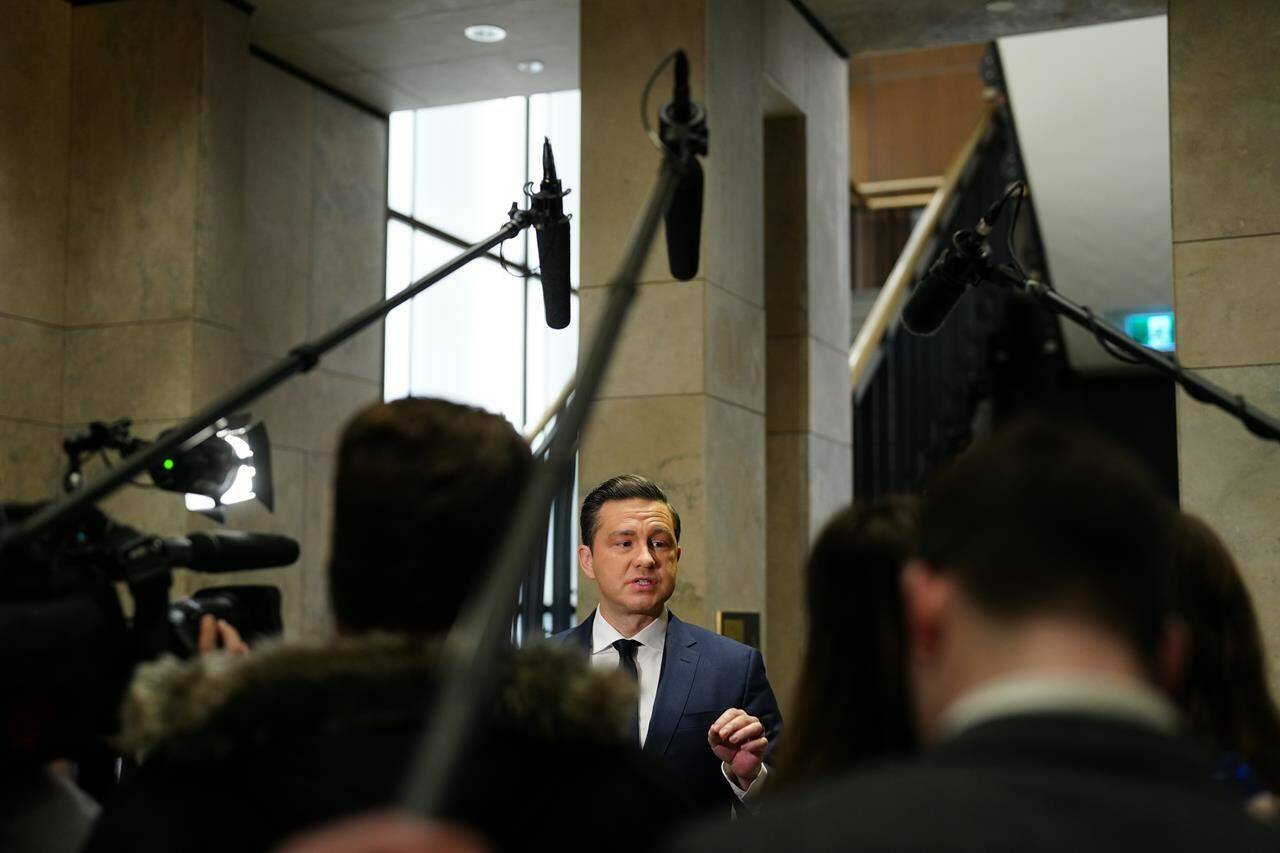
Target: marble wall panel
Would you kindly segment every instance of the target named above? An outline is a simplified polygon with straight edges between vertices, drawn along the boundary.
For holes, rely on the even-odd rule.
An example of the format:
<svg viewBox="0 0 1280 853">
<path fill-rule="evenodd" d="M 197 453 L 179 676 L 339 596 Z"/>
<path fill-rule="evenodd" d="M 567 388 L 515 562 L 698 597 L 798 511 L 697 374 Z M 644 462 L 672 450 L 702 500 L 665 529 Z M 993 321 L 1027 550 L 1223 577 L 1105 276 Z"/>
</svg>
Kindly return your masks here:
<svg viewBox="0 0 1280 853">
<path fill-rule="evenodd" d="M 1178 316 L 1177 341 L 1179 359 L 1189 367 L 1280 363 L 1280 235 L 1174 244 L 1175 301 Z"/>
<path fill-rule="evenodd" d="M 852 390 L 849 373 L 847 352 L 831 346 L 825 342 L 810 337 L 808 341 L 808 349 L 809 427 L 813 432 L 836 442 L 847 444 L 852 441 Z"/>
<path fill-rule="evenodd" d="M 381 298 L 384 293 L 387 124 L 331 97 L 317 97 L 314 101 L 312 191 L 311 280 L 308 298 L 308 334 L 313 337 L 324 333 Z M 382 324 L 366 330 L 326 357 L 325 365 L 331 370 L 381 382 L 382 370 Z"/>
<path fill-rule="evenodd" d="M 250 59 L 246 137 L 245 226 L 246 263 L 243 314 L 239 322 L 245 346 L 256 352 L 283 355 L 290 347 L 307 338 L 308 298 L 311 256 L 312 111 L 316 95 L 307 84 L 258 59 Z"/>
<path fill-rule="evenodd" d="M 764 121 L 764 253 L 766 324 L 768 335 L 808 335 L 809 319 L 808 230 L 806 117 L 800 115 L 773 117 Z"/>
<path fill-rule="evenodd" d="M 1275 62 L 1275 34 L 1280 25 L 1280 6 L 1268 0 L 1235 0 L 1211 5 L 1193 0 L 1173 0 L 1169 5 L 1169 48 L 1173 229 L 1175 242 L 1222 237 L 1280 233 L 1280 158 L 1275 157 L 1275 128 L 1280 125 L 1280 75 L 1271 72 Z"/>
<path fill-rule="evenodd" d="M 835 55 L 816 33 L 810 31 L 807 67 L 809 86 L 809 107 L 806 112 L 807 194 L 808 214 L 809 334 L 834 346 L 847 350 L 849 346 L 849 305 L 851 282 L 849 246 L 849 162 L 847 121 L 848 109 L 846 64 Z"/>
<path fill-rule="evenodd" d="M 201 8 L 200 4 L 127 2 L 76 7 L 72 19 L 71 113 L 76 119 L 70 124 L 69 233 L 66 318 L 68 325 L 189 317 L 193 312 L 196 273 L 194 243 L 197 205 L 201 111 L 201 66 L 191 58 L 193 46 L 201 44 Z"/>
<path fill-rule="evenodd" d="M 79 425 L 94 420 L 113 420 L 127 416 L 135 420 L 179 419 L 190 413 L 193 325 L 189 320 L 68 330 L 66 334 L 63 404 L 63 423 Z"/>
<path fill-rule="evenodd" d="M 853 470 L 852 447 L 850 443 L 832 441 L 820 435 L 810 434 L 809 459 L 810 483 L 809 499 L 810 543 L 832 515 L 852 501 L 852 474 Z"/>
<path fill-rule="evenodd" d="M 712 610 L 742 610 L 760 612 L 765 629 L 766 571 L 765 423 L 762 414 L 713 399 L 706 401 L 706 560 L 709 600 Z"/>
<path fill-rule="evenodd" d="M 309 440 L 311 396 L 309 392 L 309 377 L 299 376 L 288 380 L 250 406 L 250 410 L 255 417 L 265 422 L 273 445 L 296 450 L 307 449 Z M 242 381 L 266 369 L 278 360 L 277 356 L 259 354 L 248 351 L 241 352 Z"/>
<path fill-rule="evenodd" d="M 654 2 L 583 0 L 580 13 L 581 137 L 607 156 L 590 156 L 584 148 L 581 177 L 581 280 L 584 287 L 603 286 L 613 272 L 658 169 L 661 157 L 640 127 L 637 104 L 647 78 L 662 59 L 677 46 L 685 49 L 690 61 L 692 90 L 696 99 L 705 91 L 705 5 L 703 0 L 658 0 Z M 642 281 L 670 280 L 662 230 L 640 276 Z M 669 71 L 656 82 L 650 101 L 650 114 L 656 119 L 656 110 L 671 96 Z"/>
<path fill-rule="evenodd" d="M 6 224 L 0 231 L 0 267 L 6 272 L 0 283 L 0 313 L 58 324 L 63 320 L 65 286 L 70 76 L 70 5 L 39 0 L 19 0 L 6 6 L 5 26 L 0 30 L 0 102 L 3 106 L 3 119 L 0 123 L 0 220 Z"/>
<path fill-rule="evenodd" d="M 1253 437 L 1235 419 L 1217 409 L 1191 400 L 1184 392 L 1178 394 L 1180 493 L 1182 508 L 1204 519 L 1217 531 L 1232 552 L 1249 588 L 1267 646 L 1273 689 L 1280 687 L 1280 531 L 1276 523 L 1280 516 L 1280 445 Z M 1201 371 L 1206 378 L 1246 397 L 1252 403 L 1269 412 L 1280 412 L 1280 365 L 1206 369 Z"/>
<path fill-rule="evenodd" d="M 62 422 L 62 381 L 64 334 L 60 327 L 0 316 L 0 364 L 4 364 L 4 377 L 0 382 L 0 416 L 39 421 L 55 426 Z"/>
<path fill-rule="evenodd" d="M 603 398 L 674 394 L 701 393 L 705 388 L 704 329 L 708 285 L 701 280 L 670 282 L 641 285 L 619 339 L 614 357 L 598 396 Z M 599 316 L 608 298 L 608 290 L 594 288 L 581 291 L 580 297 L 581 325 L 580 352 L 589 345 Z"/>
<path fill-rule="evenodd" d="M 766 538 L 767 573 L 766 584 L 767 611 L 765 653 L 770 680 L 786 718 L 798 680 L 805 635 L 806 614 L 804 568 L 807 557 L 809 536 L 809 437 L 802 433 L 770 433 L 766 439 L 767 479 L 766 508 L 768 523 Z"/>
<path fill-rule="evenodd" d="M 847 62 L 836 55 L 815 32 L 811 32 L 809 42 L 809 89 L 810 109 L 806 130 L 806 144 L 808 148 L 808 167 L 813 174 L 821 175 L 824 190 L 817 210 L 810 209 L 810 248 L 816 244 L 823 247 L 832 269 L 813 276 L 816 267 L 810 266 L 811 280 L 818 289 L 810 304 L 820 305 L 823 321 L 814 325 L 810 331 L 815 337 L 845 350 L 851 345 L 848 329 L 852 277 L 851 230 L 849 195 L 850 179 Z M 834 233 L 823 243 L 824 236 L 813 232 L 813 216 L 832 225 Z"/>
<path fill-rule="evenodd" d="M 785 0 L 766 0 L 763 4 L 765 41 L 763 70 L 794 104 L 804 110 L 808 100 L 807 45 L 810 28 L 793 6 Z"/>
<path fill-rule="evenodd" d="M 717 126 L 733 128 L 728 136 L 712 135 L 705 170 L 704 215 L 700 274 L 756 307 L 764 305 L 763 278 L 763 139 L 761 77 L 765 39 L 760 25 L 764 0 L 708 0 L 706 7 L 706 67 L 703 100 Z"/>
<path fill-rule="evenodd" d="M 192 348 L 190 370 L 190 404 L 192 412 L 229 392 L 239 383 L 244 374 L 243 359 L 239 333 L 222 327 L 197 322 L 192 324 Z"/>
<path fill-rule="evenodd" d="M 303 635 L 309 638 L 322 638 L 332 633 L 334 626 L 329 594 L 327 567 L 333 506 L 333 481 L 335 457 L 332 453 L 308 453 L 305 475 L 306 490 L 305 505 L 305 531 L 302 546 L 303 607 L 302 628 Z"/>
<path fill-rule="evenodd" d="M 203 0 L 203 57 L 199 151 L 199 184 L 196 215 L 196 277 L 194 299 L 194 316 L 233 327 L 239 324 L 243 310 L 245 259 L 245 199 L 246 111 L 249 65 L 248 47 L 249 15 L 223 0 Z"/>
<path fill-rule="evenodd" d="M 340 432 L 355 413 L 366 406 L 381 400 L 381 383 L 332 373 L 320 367 L 304 378 L 297 381 L 306 383 L 308 398 L 307 406 L 309 426 L 306 449 L 313 452 L 326 453 L 335 453 Z"/>
<path fill-rule="evenodd" d="M 809 348 L 811 339 L 804 336 L 792 335 L 768 338 L 766 354 L 767 358 L 766 404 L 767 426 L 770 433 L 783 432 L 803 432 L 809 429 Z"/>
<path fill-rule="evenodd" d="M 62 435 L 59 427 L 15 420 L 0 415 L 0 501 L 38 501 L 61 495 L 64 458 L 61 445 Z"/>
<path fill-rule="evenodd" d="M 722 289 L 711 283 L 706 286 L 705 355 L 706 391 L 712 396 L 743 407 L 763 416 L 765 408 L 765 314 L 762 308 Z"/>
</svg>

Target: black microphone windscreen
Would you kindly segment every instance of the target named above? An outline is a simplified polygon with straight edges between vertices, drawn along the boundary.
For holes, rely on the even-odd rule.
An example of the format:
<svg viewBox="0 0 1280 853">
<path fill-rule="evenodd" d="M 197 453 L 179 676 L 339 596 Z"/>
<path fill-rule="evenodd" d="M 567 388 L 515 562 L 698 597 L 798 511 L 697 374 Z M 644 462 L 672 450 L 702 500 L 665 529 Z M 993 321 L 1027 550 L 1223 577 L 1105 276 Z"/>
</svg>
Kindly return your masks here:
<svg viewBox="0 0 1280 853">
<path fill-rule="evenodd" d="M 689 172 L 681 177 L 664 217 L 669 266 L 673 278 L 680 281 L 689 281 L 698 274 L 704 181 L 703 170 L 696 158 L 689 158 Z"/>
<path fill-rule="evenodd" d="M 199 571 L 214 573 L 286 566 L 296 562 L 300 552 L 297 541 L 283 535 L 229 531 L 197 531 L 189 534 L 188 538 L 191 544 L 191 556 L 189 568 Z"/>
<path fill-rule="evenodd" d="M 546 322 L 551 329 L 562 329 L 568 326 L 570 321 L 570 220 L 564 219 L 556 224 L 535 230 L 538 253 Z"/>
<path fill-rule="evenodd" d="M 974 274 L 974 262 L 948 248 L 934 263 L 912 292 L 901 314 L 901 323 L 911 334 L 928 337 L 937 331 L 963 295 Z"/>
</svg>

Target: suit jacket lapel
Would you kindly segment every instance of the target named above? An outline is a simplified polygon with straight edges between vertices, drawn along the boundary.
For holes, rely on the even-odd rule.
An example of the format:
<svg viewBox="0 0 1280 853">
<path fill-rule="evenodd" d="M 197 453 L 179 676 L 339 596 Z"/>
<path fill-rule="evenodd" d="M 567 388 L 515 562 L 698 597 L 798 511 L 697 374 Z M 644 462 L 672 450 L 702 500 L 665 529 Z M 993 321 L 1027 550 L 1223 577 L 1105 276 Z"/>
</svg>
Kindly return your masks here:
<svg viewBox="0 0 1280 853">
<path fill-rule="evenodd" d="M 589 657 L 592 651 L 593 625 L 596 614 L 594 609 L 591 614 L 581 623 L 569 632 L 564 640 L 565 644 L 585 653 Z"/>
<path fill-rule="evenodd" d="M 696 641 L 686 630 L 686 626 L 671 613 L 668 624 L 660 679 L 643 751 L 658 755 L 664 754 L 686 705 L 699 660 L 699 652 L 694 648 Z"/>
</svg>

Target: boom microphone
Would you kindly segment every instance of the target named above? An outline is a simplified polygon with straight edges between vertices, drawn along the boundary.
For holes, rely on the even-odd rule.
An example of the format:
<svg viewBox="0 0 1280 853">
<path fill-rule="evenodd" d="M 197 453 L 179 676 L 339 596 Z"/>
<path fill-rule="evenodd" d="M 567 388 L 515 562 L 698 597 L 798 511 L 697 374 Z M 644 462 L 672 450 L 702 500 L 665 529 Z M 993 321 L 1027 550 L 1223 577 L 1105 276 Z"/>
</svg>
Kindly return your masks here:
<svg viewBox="0 0 1280 853">
<path fill-rule="evenodd" d="M 671 202 L 664 215 L 665 230 L 670 271 L 675 280 L 686 281 L 697 276 L 703 203 L 704 177 L 702 167 L 695 156 L 689 156 Z M 675 61 L 673 98 L 660 111 L 660 135 L 667 149 L 677 157 L 681 157 L 683 146 L 688 145 L 693 154 L 705 154 L 707 150 L 705 112 L 690 96 L 688 59 L 684 51 L 677 51 Z"/>
<path fill-rule="evenodd" d="M 570 221 L 563 211 L 563 199 L 567 193 L 557 178 L 553 153 L 548 139 L 544 137 L 543 160 L 543 178 L 538 192 L 530 195 L 532 209 L 540 215 L 541 222 L 534 223 L 539 257 L 546 323 L 551 329 L 562 329 L 568 326 L 570 319 Z"/>
<path fill-rule="evenodd" d="M 915 288 L 902 312 L 901 319 L 903 325 L 910 333 L 920 336 L 933 335 L 941 326 L 969 286 L 979 284 L 988 265 L 982 234 L 972 231 L 959 231 L 952 237 L 952 246 L 944 250 Z"/>
</svg>

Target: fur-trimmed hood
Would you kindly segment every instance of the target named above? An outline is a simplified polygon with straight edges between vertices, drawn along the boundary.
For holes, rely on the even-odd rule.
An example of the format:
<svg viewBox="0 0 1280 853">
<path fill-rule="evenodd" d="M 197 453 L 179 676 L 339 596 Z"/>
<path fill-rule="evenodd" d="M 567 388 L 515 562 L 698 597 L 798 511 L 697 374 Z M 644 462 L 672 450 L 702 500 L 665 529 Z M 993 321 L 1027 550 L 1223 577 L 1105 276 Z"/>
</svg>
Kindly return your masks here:
<svg viewBox="0 0 1280 853">
<path fill-rule="evenodd" d="M 122 713 L 122 731 L 116 743 L 124 752 L 140 757 L 161 749 L 172 759 L 196 761 L 271 742 L 276 736 L 312 733 L 320 735 L 417 725 L 435 689 L 439 644 L 395 635 L 371 635 L 319 644 L 264 644 L 246 657 L 209 654 L 186 662 L 169 657 L 140 667 L 129 689 Z M 589 669 L 586 663 L 568 650 L 542 645 L 514 653 L 508 660 L 501 701 L 489 709 L 498 725 L 513 726 L 535 737 L 613 740 L 620 738 L 635 700 L 635 685 L 616 672 Z"/>
</svg>

